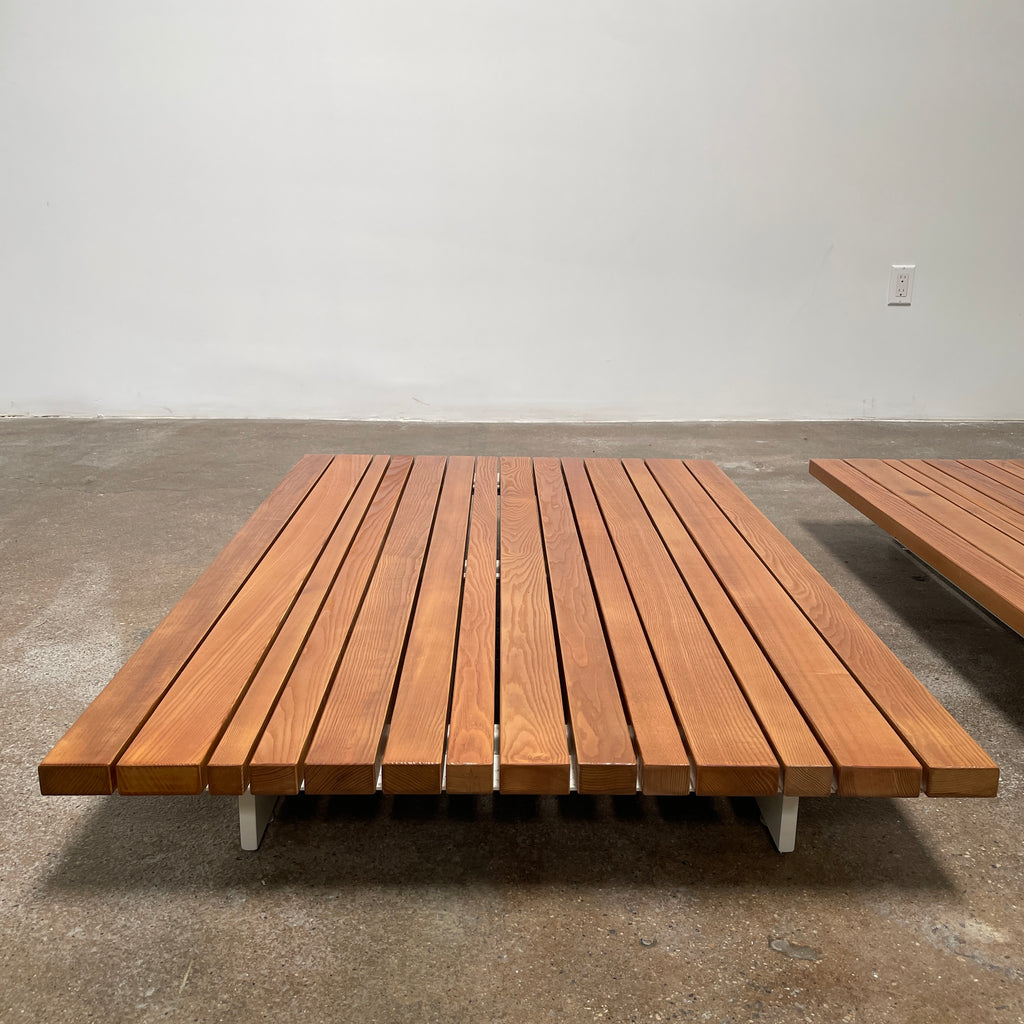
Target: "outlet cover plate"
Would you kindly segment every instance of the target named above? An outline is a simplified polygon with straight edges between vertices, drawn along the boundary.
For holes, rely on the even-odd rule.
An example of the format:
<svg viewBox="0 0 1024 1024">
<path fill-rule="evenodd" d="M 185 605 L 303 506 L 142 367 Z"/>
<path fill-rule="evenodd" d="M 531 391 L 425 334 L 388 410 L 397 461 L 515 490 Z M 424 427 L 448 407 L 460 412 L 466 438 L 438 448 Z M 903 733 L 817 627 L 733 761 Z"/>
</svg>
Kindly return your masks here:
<svg viewBox="0 0 1024 1024">
<path fill-rule="evenodd" d="M 892 265 L 890 271 L 888 293 L 888 306 L 911 306 L 916 265 Z"/>
</svg>

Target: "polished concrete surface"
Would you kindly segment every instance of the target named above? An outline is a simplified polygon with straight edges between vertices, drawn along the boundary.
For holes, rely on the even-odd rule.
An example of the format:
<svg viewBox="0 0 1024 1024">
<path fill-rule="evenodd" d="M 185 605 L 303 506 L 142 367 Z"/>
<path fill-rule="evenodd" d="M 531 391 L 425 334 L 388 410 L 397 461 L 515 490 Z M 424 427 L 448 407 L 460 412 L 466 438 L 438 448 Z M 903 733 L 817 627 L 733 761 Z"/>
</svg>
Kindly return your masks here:
<svg viewBox="0 0 1024 1024">
<path fill-rule="evenodd" d="M 423 1021 L 849 1021 L 1024 1021 L 1024 892 L 1022 771 L 1024 640 L 972 608 L 806 472 L 809 457 L 1015 457 L 1024 451 L 1022 424 L 897 424 L 463 425 L 0 419 L 0 805 L 0 1017 L 1 1021 L 342 1021 L 408 1024 Z M 289 799 L 256 854 L 238 849 L 235 803 L 229 798 L 42 798 L 35 778 L 39 760 L 300 455 L 311 450 L 699 457 L 715 459 L 925 682 L 1002 767 L 997 800 L 804 800 L 794 854 L 777 855 L 750 799 Z"/>
</svg>

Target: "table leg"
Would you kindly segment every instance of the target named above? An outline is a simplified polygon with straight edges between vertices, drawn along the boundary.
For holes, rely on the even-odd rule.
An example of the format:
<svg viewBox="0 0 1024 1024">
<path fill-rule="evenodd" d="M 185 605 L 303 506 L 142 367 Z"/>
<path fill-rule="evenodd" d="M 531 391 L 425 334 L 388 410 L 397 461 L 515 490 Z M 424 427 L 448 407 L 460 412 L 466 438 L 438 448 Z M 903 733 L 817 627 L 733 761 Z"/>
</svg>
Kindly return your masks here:
<svg viewBox="0 0 1024 1024">
<path fill-rule="evenodd" d="M 254 795 L 247 790 L 238 800 L 240 835 L 242 850 L 253 851 L 258 849 L 266 828 L 272 816 L 278 797 L 271 795 Z"/>
<path fill-rule="evenodd" d="M 768 829 L 779 852 L 784 853 L 792 852 L 795 848 L 796 829 L 798 813 L 799 798 L 779 794 L 771 797 L 756 797 L 761 813 L 762 821 Z"/>
</svg>

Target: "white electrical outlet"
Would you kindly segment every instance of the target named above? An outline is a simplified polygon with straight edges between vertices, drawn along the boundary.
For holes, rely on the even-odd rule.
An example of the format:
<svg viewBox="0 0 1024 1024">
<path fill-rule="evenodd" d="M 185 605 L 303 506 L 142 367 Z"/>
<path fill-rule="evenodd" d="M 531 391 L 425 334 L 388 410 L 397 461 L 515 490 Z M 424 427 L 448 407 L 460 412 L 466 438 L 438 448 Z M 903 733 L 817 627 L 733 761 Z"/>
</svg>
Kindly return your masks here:
<svg viewBox="0 0 1024 1024">
<path fill-rule="evenodd" d="M 891 265 L 888 292 L 888 306 L 910 306 L 912 297 L 914 280 L 915 265 Z"/>
</svg>

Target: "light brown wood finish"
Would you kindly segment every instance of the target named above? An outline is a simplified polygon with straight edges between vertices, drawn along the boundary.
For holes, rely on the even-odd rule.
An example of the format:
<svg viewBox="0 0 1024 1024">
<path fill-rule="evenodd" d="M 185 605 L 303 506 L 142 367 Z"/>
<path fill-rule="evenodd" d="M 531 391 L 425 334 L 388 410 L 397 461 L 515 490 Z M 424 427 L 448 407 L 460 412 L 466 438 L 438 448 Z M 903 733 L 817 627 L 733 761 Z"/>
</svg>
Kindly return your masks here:
<svg viewBox="0 0 1024 1024">
<path fill-rule="evenodd" d="M 567 793 L 570 787 L 570 765 L 560 679 L 532 465 L 529 458 L 502 458 L 500 464 L 501 488 L 500 517 L 500 709 L 499 756 L 500 787 L 502 792 L 534 794 Z"/>
<path fill-rule="evenodd" d="M 892 730 L 853 677 L 746 543 L 736 543 L 736 530 L 687 469 L 678 462 L 652 460 L 648 463 L 679 515 L 685 520 L 696 542 L 804 714 L 836 768 L 837 788 L 841 795 L 876 796 L 917 796 L 920 791 L 922 766 Z"/>
<path fill-rule="evenodd" d="M 619 462 L 587 459 L 585 465 L 642 620 L 644 624 L 695 765 L 697 794 L 715 795 L 772 795 L 779 789 L 780 767 L 706 624 Z"/>
<path fill-rule="evenodd" d="M 828 796 L 833 785 L 833 767 L 747 626 L 649 470 L 642 460 L 624 460 L 623 464 L 721 648 L 783 768 L 783 793 L 794 796 Z M 662 468 L 664 475 L 690 475 L 681 461 L 654 463 Z M 743 539 L 735 534 L 733 544 L 745 546 Z"/>
<path fill-rule="evenodd" d="M 1009 568 L 1019 565 L 1020 547 L 1004 534 L 933 491 L 908 477 L 895 466 L 881 460 L 863 459 L 857 461 L 857 470 L 913 507 L 957 534 L 974 548 L 990 556 Z"/>
<path fill-rule="evenodd" d="M 692 461 L 687 464 L 693 474 L 799 606 L 925 767 L 925 788 L 929 796 L 994 796 L 999 772 L 991 760 L 912 673 L 793 546 L 713 462 Z"/>
<path fill-rule="evenodd" d="M 942 471 L 924 460 L 903 460 L 898 464 L 902 471 L 984 521 L 1005 533 L 1019 543 L 1024 543 L 1024 513 L 1018 513 L 997 499 L 989 497 L 985 492 L 975 489 L 961 480 Z"/>
<path fill-rule="evenodd" d="M 115 764 L 185 664 L 330 463 L 329 455 L 308 455 L 302 458 L 257 510 L 43 760 L 38 770 L 42 794 L 109 794 L 115 790 Z"/>
<path fill-rule="evenodd" d="M 910 479 L 934 492 L 984 523 L 1003 533 L 1018 545 L 1024 543 L 1024 516 L 1016 516 L 1020 523 L 1013 523 L 1015 513 L 1006 506 L 978 491 L 973 491 L 960 481 L 937 470 L 922 460 L 886 460 L 886 464 L 896 468 Z"/>
<path fill-rule="evenodd" d="M 816 460 L 810 462 L 810 473 L 843 498 L 1016 631 L 1024 634 L 1024 580 L 1015 572 L 942 523 L 886 488 L 860 470 L 860 460 Z"/>
<path fill-rule="evenodd" d="M 365 560 L 359 556 L 367 538 L 373 531 L 373 511 L 369 526 L 363 522 L 389 464 L 387 456 L 376 456 L 367 470 L 339 524 L 211 756 L 205 770 L 211 794 L 241 794 L 250 783 L 249 762 L 286 684 L 293 686 L 287 702 L 288 733 L 302 728 L 302 716 L 294 702 L 294 688 L 314 673 L 309 664 L 319 662 L 314 653 L 325 649 L 339 652 L 363 588 L 352 582 L 353 569 Z M 343 612 L 340 636 L 323 637 L 338 620 L 338 600 L 352 603 L 346 618 Z M 381 488 L 384 499 L 393 491 L 395 502 L 407 470 L 395 469 L 396 483 Z M 284 777 L 292 781 L 294 788 L 271 789 L 275 793 L 298 792 L 299 780 L 294 778 L 297 760 L 289 760 L 290 773 Z M 364 540 L 349 560 L 349 552 L 359 529 Z M 279 738 L 274 731 L 263 751 L 277 749 Z M 324 688 L 337 661 L 337 653 L 327 653 L 330 663 Z M 301 663 L 294 682 L 289 681 L 297 661 Z M 277 715 L 276 730 L 286 715 Z M 310 715 L 306 731 L 313 722 Z M 339 587 L 332 590 L 340 576 Z"/>
<path fill-rule="evenodd" d="M 453 688 L 446 762 L 446 789 L 452 793 L 490 793 L 494 786 L 494 739 L 497 627 L 497 565 L 498 460 L 492 456 L 477 459 Z"/>
<path fill-rule="evenodd" d="M 577 767 L 577 787 L 580 793 L 636 793 L 637 764 L 607 645 L 558 459 L 534 459 L 534 470 L 550 586 Z"/>
<path fill-rule="evenodd" d="M 961 460 L 960 464 L 969 469 L 996 482 L 1004 492 L 1013 496 L 1019 501 L 1024 499 L 1024 483 L 1012 467 L 1004 467 L 994 460 Z"/>
<path fill-rule="evenodd" d="M 412 457 L 401 456 L 393 458 L 363 522 L 358 535 L 298 660 L 286 684 L 249 765 L 250 787 L 253 793 L 286 794 L 298 793 L 303 777 L 303 760 L 324 699 L 347 647 L 356 617 L 362 604 L 413 464 Z"/>
<path fill-rule="evenodd" d="M 1024 496 L 1024 462 L 1017 460 L 988 460 L 989 464 L 1000 468 L 1017 478 L 1012 487 L 1017 490 Z"/>
<path fill-rule="evenodd" d="M 382 787 L 384 792 L 413 794 L 440 793 L 442 788 L 446 728 L 467 543 L 467 533 L 474 474 L 473 457 L 449 457 L 398 686 L 382 766 Z"/>
<path fill-rule="evenodd" d="M 198 793 L 205 787 L 203 768 L 264 655 L 323 550 L 371 458 L 367 456 L 350 459 L 335 459 L 183 670 L 117 764 L 117 789 L 126 794 Z"/>
<path fill-rule="evenodd" d="M 377 566 L 331 688 L 328 693 L 305 760 L 305 788 L 307 793 L 374 793 L 376 786 L 377 764 L 387 714 L 407 633 L 446 462 L 442 456 L 416 457 Z"/>
<path fill-rule="evenodd" d="M 656 795 L 686 794 L 690 791 L 691 765 L 668 697 L 583 465 L 581 459 L 563 459 L 562 466 L 596 596 L 641 760 L 640 775 L 643 792 Z"/>
<path fill-rule="evenodd" d="M 327 456 L 303 460 L 103 694 L 122 692 L 139 717 L 127 726 L 116 770 L 126 792 L 221 792 L 297 792 L 373 792 L 381 759 L 385 788 L 397 792 L 439 792 L 444 764 L 449 792 L 486 792 L 492 788 L 496 680 L 500 677 L 501 788 L 511 793 L 567 792 L 572 758 L 581 792 L 632 792 L 638 775 L 647 793 L 680 793 L 696 791 L 726 795 L 774 794 L 780 782 L 792 796 L 824 793 L 835 761 L 840 793 L 915 793 L 922 766 L 930 795 L 992 795 L 999 770 L 939 704 L 721 471 L 710 462 L 504 459 L 499 529 L 498 460 L 441 457 Z M 873 461 L 869 476 L 843 462 L 830 471 L 848 487 L 881 497 L 908 534 L 921 527 L 933 546 L 960 545 L 991 589 L 1024 580 L 922 511 L 952 510 L 959 530 L 1007 553 L 1018 540 L 1013 486 L 1024 466 Z M 99 722 L 94 759 L 80 722 L 94 720 L 107 697 L 97 701 L 39 768 L 43 792 L 110 791 L 116 737 Z M 495 580 L 496 548 L 502 558 L 500 590 Z M 149 664 L 155 676 L 138 676 L 136 666 Z"/>
<path fill-rule="evenodd" d="M 981 495 L 995 499 L 998 508 L 1013 512 L 1015 517 L 1024 516 L 1024 496 L 1019 488 L 1024 487 L 1024 481 L 1014 480 L 1012 486 L 979 471 L 975 462 L 961 462 L 949 460 L 926 460 L 928 466 L 941 473 L 965 484 L 973 495 Z"/>
</svg>

